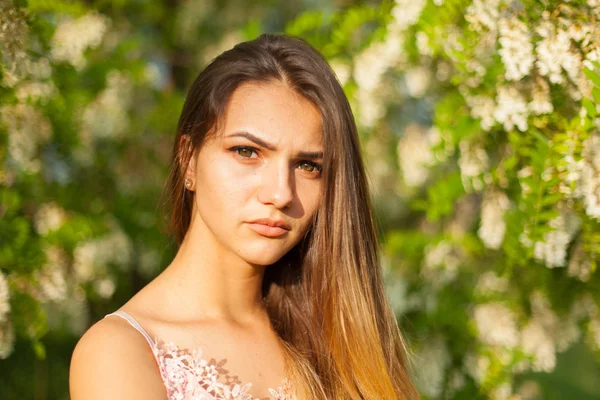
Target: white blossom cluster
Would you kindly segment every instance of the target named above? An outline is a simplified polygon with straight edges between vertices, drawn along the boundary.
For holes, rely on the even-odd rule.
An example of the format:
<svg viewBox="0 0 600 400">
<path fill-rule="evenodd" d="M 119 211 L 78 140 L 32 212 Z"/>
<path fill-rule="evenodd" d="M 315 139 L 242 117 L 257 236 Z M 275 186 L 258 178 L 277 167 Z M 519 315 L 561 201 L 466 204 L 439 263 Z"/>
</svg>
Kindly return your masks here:
<svg viewBox="0 0 600 400">
<path fill-rule="evenodd" d="M 7 67 L 5 73 L 10 72 L 14 72 L 18 67 L 27 57 L 24 51 L 26 41 L 28 37 L 29 30 L 25 20 L 25 16 L 23 10 L 14 6 L 9 2 L 4 1 L 0 3 L 0 61 Z"/>
<path fill-rule="evenodd" d="M 527 120 L 529 113 L 529 108 L 528 103 L 521 91 L 515 85 L 506 85 L 498 88 L 498 91 L 496 101 L 496 107 L 494 111 L 494 116 L 495 120 L 503 125 L 506 131 L 512 131 L 515 127 L 521 131 L 526 131 L 528 128 L 528 124 Z"/>
<path fill-rule="evenodd" d="M 560 317 L 553 311 L 547 297 L 539 292 L 534 292 L 530 298 L 532 314 L 530 318 L 521 323 L 515 312 L 502 303 L 496 302 L 478 304 L 473 308 L 472 317 L 477 329 L 478 341 L 486 347 L 477 352 L 470 351 L 463 360 L 466 371 L 479 383 L 483 382 L 491 372 L 490 368 L 492 361 L 489 354 L 494 354 L 494 358 L 506 368 L 510 368 L 516 373 L 528 370 L 550 372 L 555 369 L 557 353 L 565 350 L 579 339 L 582 333 L 579 325 L 582 320 L 597 315 L 597 307 L 591 296 L 583 297 L 573 305 L 567 315 Z M 529 358 L 516 362 L 514 355 L 522 351 Z M 512 387 L 504 393 L 509 396 L 513 396 Z"/>
<path fill-rule="evenodd" d="M 583 282 L 587 282 L 591 278 L 592 272 L 592 261 L 590 256 L 584 250 L 580 242 L 577 241 L 573 249 L 572 254 L 570 258 L 568 263 L 567 274 L 572 277 L 576 278 Z"/>
<path fill-rule="evenodd" d="M 378 91 L 384 74 L 390 67 L 398 63 L 402 56 L 403 38 L 399 35 L 389 32 L 385 41 L 372 44 L 356 56 L 354 60 L 354 64 L 353 77 L 358 86 L 354 98 L 356 100 L 358 108 L 358 120 L 359 124 L 365 127 L 372 127 L 384 115 L 385 109 L 381 95 Z"/>
<path fill-rule="evenodd" d="M 438 288 L 455 280 L 458 275 L 460 262 L 460 258 L 455 247 L 450 243 L 446 241 L 437 242 L 439 243 L 427 245 L 424 250 L 425 255 L 422 265 L 421 273 L 425 281 L 429 283 L 434 288 Z"/>
<path fill-rule="evenodd" d="M 540 77 L 536 77 L 533 85 L 531 91 L 532 99 L 528 106 L 530 112 L 535 115 L 540 115 L 547 114 L 553 112 L 554 107 L 551 101 L 550 94 L 550 87 L 547 81 Z"/>
<path fill-rule="evenodd" d="M 491 249 L 499 249 L 503 241 L 506 230 L 506 224 L 504 220 L 505 213 L 510 207 L 510 201 L 504 192 L 497 190 L 489 190 L 484 193 L 481 209 L 481 222 L 478 231 L 478 235 L 486 246 Z"/>
<path fill-rule="evenodd" d="M 533 53 L 533 46 L 531 38 L 531 33 L 527 25 L 513 14 L 510 18 L 501 18 L 498 23 L 499 33 L 498 43 L 502 46 L 498 51 L 506 69 L 505 78 L 510 81 L 518 81 L 529 74 L 535 61 Z"/>
<path fill-rule="evenodd" d="M 581 222 L 578 216 L 573 213 L 562 212 L 559 216 L 551 220 L 548 224 L 553 230 L 545 233 L 542 241 L 538 241 L 533 244 L 534 252 L 534 256 L 538 261 L 543 262 L 548 268 L 561 267 L 566 266 L 566 261 L 568 245 L 579 228 Z"/>
<path fill-rule="evenodd" d="M 473 319 L 476 325 L 478 337 L 481 342 L 487 345 L 514 348 L 519 345 L 519 333 L 516 316 L 512 310 L 501 303 L 497 302 L 478 304 L 474 307 L 473 314 Z"/>
<path fill-rule="evenodd" d="M 505 293 L 509 287 L 509 283 L 508 279 L 499 276 L 492 271 L 486 271 L 480 275 L 477 281 L 474 292 L 480 296 L 486 296 L 492 294 L 501 293 Z"/>
<path fill-rule="evenodd" d="M 479 191 L 483 189 L 489 166 L 489 156 L 481 143 L 471 140 L 464 139 L 459 142 L 459 147 L 460 153 L 458 163 L 460 170 L 462 182 L 466 191 Z"/>
<path fill-rule="evenodd" d="M 471 376 L 476 383 L 481 384 L 485 379 L 488 376 L 491 364 L 491 361 L 488 355 L 481 352 L 470 351 L 466 355 L 463 361 L 465 370 L 469 376 Z"/>
<path fill-rule="evenodd" d="M 403 178 L 405 184 L 410 187 L 417 187 L 423 184 L 428 179 L 430 172 L 430 168 L 436 161 L 434 154 L 432 150 L 432 146 L 438 143 L 440 139 L 439 133 L 434 129 L 430 129 L 426 131 L 419 125 L 415 124 L 409 124 L 405 129 L 403 134 L 398 142 L 397 149 L 397 158 Z"/>
<path fill-rule="evenodd" d="M 17 164 L 18 168 L 30 173 L 35 173 L 40 171 L 41 167 L 41 161 L 38 156 L 38 147 L 42 144 L 46 143 L 51 137 L 51 126 L 50 121 L 35 108 L 27 104 L 18 103 L 14 105 L 8 105 L 0 107 L 0 120 L 6 128 L 8 132 L 8 153 L 11 159 Z"/>
<path fill-rule="evenodd" d="M 560 318 L 553 311 L 547 298 L 539 292 L 534 292 L 530 299 L 532 312 L 532 316 L 522 332 L 521 345 L 525 353 L 532 357 L 532 361 L 531 368 L 535 371 L 541 371 L 550 372 L 555 369 L 556 361 L 556 353 L 564 351 L 573 343 L 579 339 L 581 335 L 581 331 L 578 325 L 581 318 L 572 309 L 566 317 Z"/>
<path fill-rule="evenodd" d="M 39 293 L 38 297 L 41 302 L 54 302 L 61 303 L 68 299 L 67 271 L 68 261 L 66 253 L 60 248 L 51 244 L 44 249 L 47 259 L 40 270 L 35 271 L 35 277 L 39 286 Z"/>
<path fill-rule="evenodd" d="M 9 296 L 10 296 L 8 283 L 7 279 L 4 274 L 0 270 L 0 323 L 2 323 L 8 319 L 8 315 L 11 309 L 10 304 L 10 300 Z"/>
<path fill-rule="evenodd" d="M 426 4 L 426 0 L 395 0 L 395 4 L 392 10 L 393 21 L 390 23 L 389 27 L 394 30 L 403 31 L 415 24 L 420 18 L 422 11 Z"/>
<path fill-rule="evenodd" d="M 578 52 L 571 51 L 571 39 L 567 31 L 557 28 L 555 24 L 550 18 L 549 13 L 543 13 L 545 19 L 535 31 L 542 38 L 536 45 L 537 60 L 536 65 L 539 71 L 543 76 L 547 76 L 551 83 L 564 83 L 563 69 L 572 81 L 576 82 L 581 70 L 581 56 Z"/>
<path fill-rule="evenodd" d="M 408 92 L 412 97 L 417 98 L 423 97 L 427 91 L 430 85 L 431 79 L 429 69 L 421 66 L 409 68 L 405 73 L 405 81 Z"/>
<path fill-rule="evenodd" d="M 467 9 L 465 14 L 465 18 L 469 23 L 469 28 L 479 33 L 483 33 L 485 31 L 489 31 L 496 32 L 498 21 L 500 18 L 500 6 L 501 0 L 474 0 Z"/>
<path fill-rule="evenodd" d="M 51 56 L 53 60 L 61 62 L 67 62 L 74 66 L 78 71 L 82 69 L 86 66 L 85 50 L 97 48 L 101 43 L 104 36 L 108 30 L 110 20 L 106 17 L 96 12 L 91 12 L 81 17 L 74 19 L 66 19 L 59 24 L 52 38 Z"/>
<path fill-rule="evenodd" d="M 483 130 L 488 131 L 493 127 L 496 122 L 494 115 L 496 107 L 496 103 L 493 98 L 483 95 L 469 96 L 471 95 L 465 95 L 465 99 L 470 109 L 470 115 L 474 118 L 480 119 L 480 123 Z"/>
<path fill-rule="evenodd" d="M 12 323 L 9 317 L 9 314 L 11 309 L 10 305 L 9 290 L 7 279 L 4 274 L 0 270 L 0 359 L 5 359 L 12 353 L 14 342 L 14 333 Z"/>
<path fill-rule="evenodd" d="M 583 143 L 582 161 L 578 166 L 579 177 L 575 191 L 575 196 L 582 198 L 585 207 L 585 211 L 587 215 L 600 221 L 600 135 L 596 133 L 592 133 Z"/>
<path fill-rule="evenodd" d="M 81 119 L 81 133 L 80 131 L 81 145 L 74 153 L 77 160 L 83 164 L 90 164 L 93 160 L 93 147 L 96 140 L 104 138 L 118 138 L 124 135 L 128 126 L 129 120 L 127 115 L 129 107 L 131 103 L 133 84 L 130 77 L 124 73 L 116 70 L 111 70 L 107 75 L 105 89 L 98 94 L 95 100 L 88 105 L 83 112 Z"/>
<path fill-rule="evenodd" d="M 354 68 L 352 76 L 357 84 L 357 90 L 354 96 L 358 110 L 358 123 L 365 127 L 373 127 L 376 122 L 383 117 L 385 110 L 381 91 L 379 91 L 383 78 L 384 73 L 389 69 L 405 60 L 403 49 L 405 40 L 404 31 L 417 22 L 426 3 L 425 0 L 410 1 L 406 0 L 396 0 L 391 12 L 393 19 L 388 26 L 388 31 L 384 41 L 375 42 L 357 55 L 353 61 Z"/>
<path fill-rule="evenodd" d="M 177 8 L 176 22 L 174 26 L 177 38 L 182 44 L 191 44 L 197 37 L 199 26 L 205 17 L 214 9 L 215 5 L 212 0 L 205 0 L 201 2 L 191 0 L 187 0 L 182 2 L 181 6 Z"/>
<path fill-rule="evenodd" d="M 415 380 L 419 393 L 430 398 L 437 398 L 441 395 L 444 388 L 446 374 L 446 370 L 450 364 L 451 358 L 448 347 L 444 338 L 439 336 L 429 340 L 421 346 L 420 350 L 416 353 L 416 358 L 419 366 Z"/>
<path fill-rule="evenodd" d="M 116 289 L 114 281 L 109 270 L 109 264 L 115 264 L 125 270 L 130 267 L 132 252 L 132 245 L 130 240 L 126 234 L 122 231 L 116 222 L 112 222 L 111 233 L 103 236 L 82 242 L 75 248 L 74 253 L 73 267 L 75 280 L 82 283 L 91 281 L 98 294 L 105 298 L 110 298 Z"/>
<path fill-rule="evenodd" d="M 30 102 L 31 103 L 45 103 L 53 96 L 57 94 L 57 88 L 52 82 L 48 81 L 44 82 L 38 81 L 26 81 L 19 84 L 15 93 L 18 100 L 22 103 Z"/>
<path fill-rule="evenodd" d="M 48 202 L 41 205 L 35 214 L 33 218 L 34 227 L 37 233 L 41 235 L 45 235 L 61 227 L 66 219 L 66 211 L 59 205 L 54 202 Z"/>
</svg>

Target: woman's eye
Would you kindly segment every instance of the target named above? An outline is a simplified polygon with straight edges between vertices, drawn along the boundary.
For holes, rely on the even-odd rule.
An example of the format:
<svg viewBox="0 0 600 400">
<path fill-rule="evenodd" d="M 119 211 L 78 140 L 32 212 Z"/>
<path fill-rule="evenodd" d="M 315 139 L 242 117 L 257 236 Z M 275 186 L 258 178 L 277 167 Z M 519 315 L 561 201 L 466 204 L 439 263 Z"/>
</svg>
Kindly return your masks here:
<svg viewBox="0 0 600 400">
<path fill-rule="evenodd" d="M 300 168 L 306 172 L 312 173 L 313 172 L 319 172 L 321 171 L 321 167 L 315 163 L 309 162 L 303 162 L 300 164 Z"/>
<path fill-rule="evenodd" d="M 242 157 L 245 158 L 251 158 L 253 153 L 255 153 L 255 150 L 251 148 L 247 147 L 236 147 L 232 149 L 232 150 Z"/>
</svg>

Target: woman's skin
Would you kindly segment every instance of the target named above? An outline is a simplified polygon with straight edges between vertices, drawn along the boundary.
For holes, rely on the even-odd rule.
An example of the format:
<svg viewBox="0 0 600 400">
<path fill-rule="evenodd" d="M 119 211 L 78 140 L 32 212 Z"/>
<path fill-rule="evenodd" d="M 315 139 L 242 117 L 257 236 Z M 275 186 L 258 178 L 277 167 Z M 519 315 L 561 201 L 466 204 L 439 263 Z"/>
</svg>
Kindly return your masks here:
<svg viewBox="0 0 600 400">
<path fill-rule="evenodd" d="M 270 324 L 261 296 L 261 285 L 266 267 L 275 262 L 296 245 L 306 232 L 320 203 L 322 182 L 320 170 L 323 148 L 320 112 L 314 105 L 281 82 L 244 83 L 235 90 L 229 101 L 221 131 L 204 145 L 187 166 L 185 177 L 193 181 L 194 206 L 189 230 L 171 264 L 121 308 L 136 318 L 152 336 L 188 349 L 202 348 L 204 359 L 226 360 L 224 367 L 242 383 L 252 382 L 250 393 L 256 397 L 270 397 L 267 388 L 278 386 L 284 377 L 283 350 Z M 155 360 L 145 339 L 120 317 L 112 316 L 98 322 L 85 333 L 75 348 L 71 362 L 70 387 L 72 400 L 107 399 L 165 399 L 166 395 Z M 268 227 L 248 223 L 261 218 L 284 221 L 288 226 L 281 236 L 270 237 L 260 233 Z"/>
</svg>

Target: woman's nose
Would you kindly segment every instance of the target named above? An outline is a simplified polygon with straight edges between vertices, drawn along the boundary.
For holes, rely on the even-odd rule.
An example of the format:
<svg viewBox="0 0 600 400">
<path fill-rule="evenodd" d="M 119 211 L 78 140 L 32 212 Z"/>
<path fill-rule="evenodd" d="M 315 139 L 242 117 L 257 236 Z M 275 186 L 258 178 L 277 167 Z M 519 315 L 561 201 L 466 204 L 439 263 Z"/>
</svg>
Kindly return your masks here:
<svg viewBox="0 0 600 400">
<path fill-rule="evenodd" d="M 258 194 L 259 201 L 265 204 L 272 204 L 279 209 L 285 208 L 287 206 L 292 202 L 294 195 L 294 176 L 293 171 L 290 171 L 289 166 L 274 166 L 266 167 L 266 174 L 264 174 L 262 184 Z"/>
</svg>

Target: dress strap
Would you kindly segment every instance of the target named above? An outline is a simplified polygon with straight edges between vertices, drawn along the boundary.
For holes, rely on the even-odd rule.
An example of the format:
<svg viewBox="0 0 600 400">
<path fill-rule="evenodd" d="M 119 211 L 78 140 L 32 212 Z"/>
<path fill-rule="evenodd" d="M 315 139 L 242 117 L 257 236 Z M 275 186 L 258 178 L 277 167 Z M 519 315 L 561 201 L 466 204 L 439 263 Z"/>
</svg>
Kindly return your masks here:
<svg viewBox="0 0 600 400">
<path fill-rule="evenodd" d="M 137 330 L 143 335 L 152 348 L 154 347 L 154 341 L 146 331 L 131 315 L 126 312 L 121 310 L 114 311 L 116 312 L 105 315 L 104 319 L 105 318 L 112 315 L 116 315 L 126 320 Z"/>
</svg>

